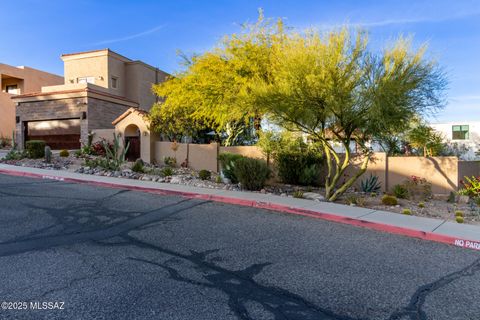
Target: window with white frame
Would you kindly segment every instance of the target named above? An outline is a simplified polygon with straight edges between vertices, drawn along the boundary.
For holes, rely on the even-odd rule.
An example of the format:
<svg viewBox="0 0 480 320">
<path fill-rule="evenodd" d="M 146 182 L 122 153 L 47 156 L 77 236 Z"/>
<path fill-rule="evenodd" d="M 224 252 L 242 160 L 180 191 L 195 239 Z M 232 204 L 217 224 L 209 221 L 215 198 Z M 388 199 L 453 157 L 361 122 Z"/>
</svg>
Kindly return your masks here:
<svg viewBox="0 0 480 320">
<path fill-rule="evenodd" d="M 469 125 L 453 125 L 452 128 L 452 140 L 468 140 L 469 138 Z"/>
<path fill-rule="evenodd" d="M 94 84 L 95 82 L 95 77 L 78 77 L 77 79 L 77 83 L 89 83 Z"/>
</svg>

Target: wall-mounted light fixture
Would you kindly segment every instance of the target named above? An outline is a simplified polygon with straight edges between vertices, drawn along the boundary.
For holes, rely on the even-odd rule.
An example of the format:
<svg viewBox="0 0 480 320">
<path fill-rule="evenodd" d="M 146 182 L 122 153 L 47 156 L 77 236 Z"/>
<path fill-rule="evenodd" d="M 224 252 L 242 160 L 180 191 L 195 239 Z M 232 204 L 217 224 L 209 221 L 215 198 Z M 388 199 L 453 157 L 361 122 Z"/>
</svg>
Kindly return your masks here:
<svg viewBox="0 0 480 320">
<path fill-rule="evenodd" d="M 73 83 L 72 84 L 74 83 L 74 79 L 69 79 L 69 83 Z"/>
<path fill-rule="evenodd" d="M 97 79 L 103 81 L 104 80 L 103 76 L 98 76 Z"/>
<path fill-rule="evenodd" d="M 147 131 L 143 132 L 143 136 L 147 136 L 149 134 L 146 132 Z"/>
<path fill-rule="evenodd" d="M 81 120 L 86 120 L 87 118 L 87 113 L 86 112 L 82 112 L 81 116 Z"/>
</svg>

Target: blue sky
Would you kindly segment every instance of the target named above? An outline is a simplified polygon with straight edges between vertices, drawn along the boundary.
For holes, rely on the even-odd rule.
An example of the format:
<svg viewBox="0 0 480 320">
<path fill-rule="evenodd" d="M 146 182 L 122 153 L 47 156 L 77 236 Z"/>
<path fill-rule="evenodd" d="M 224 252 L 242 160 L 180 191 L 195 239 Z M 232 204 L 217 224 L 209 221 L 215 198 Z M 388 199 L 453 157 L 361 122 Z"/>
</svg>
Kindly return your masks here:
<svg viewBox="0 0 480 320">
<path fill-rule="evenodd" d="M 258 8 L 263 8 L 267 17 L 284 17 L 289 26 L 300 29 L 311 27 L 330 28 L 347 23 L 354 26 L 361 26 L 369 30 L 372 47 L 379 48 L 400 34 L 413 35 L 415 44 L 429 42 L 429 56 L 436 58 L 447 73 L 450 82 L 448 94 L 450 103 L 445 110 L 438 114 L 436 121 L 480 120 L 480 0 L 406 0 L 400 1 L 332 0 L 222 1 L 120 1 L 79 0 L 73 1 L 3 1 L 0 11 L 0 62 L 15 65 L 26 65 L 59 74 L 63 74 L 63 65 L 58 56 L 62 54 L 108 47 L 130 58 L 142 60 L 168 72 L 178 71 L 180 59 L 176 55 L 177 49 L 187 53 L 201 52 L 210 48 L 225 34 L 238 31 L 240 23 L 256 20 Z"/>
</svg>

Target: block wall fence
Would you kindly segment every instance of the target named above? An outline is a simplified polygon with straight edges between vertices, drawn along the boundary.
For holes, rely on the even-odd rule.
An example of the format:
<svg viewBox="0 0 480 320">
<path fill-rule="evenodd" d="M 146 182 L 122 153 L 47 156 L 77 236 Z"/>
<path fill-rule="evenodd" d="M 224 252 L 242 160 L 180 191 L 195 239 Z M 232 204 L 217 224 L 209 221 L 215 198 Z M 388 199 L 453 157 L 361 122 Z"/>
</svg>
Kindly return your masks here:
<svg viewBox="0 0 480 320">
<path fill-rule="evenodd" d="M 480 161 L 462 161 L 455 157 L 387 157 L 385 153 L 374 153 L 370 162 L 367 171 L 356 183 L 359 188 L 361 180 L 366 178 L 371 174 L 378 176 L 382 187 L 382 191 L 390 191 L 396 184 L 400 184 L 413 175 L 426 179 L 432 183 L 432 193 L 437 194 L 447 194 L 458 189 L 461 181 L 466 176 L 480 176 Z M 216 143 L 208 144 L 187 144 L 177 143 L 174 151 L 173 142 L 156 141 L 154 158 L 157 164 L 163 164 L 164 157 L 175 157 L 178 166 L 188 159 L 188 167 L 197 170 L 206 169 L 218 173 L 220 169 L 218 158 L 219 153 L 234 153 L 254 158 L 266 159 L 257 146 L 245 146 L 223 147 Z M 347 171 L 342 179 L 347 179 L 355 173 L 362 159 L 355 159 L 351 161 L 353 165 Z"/>
</svg>

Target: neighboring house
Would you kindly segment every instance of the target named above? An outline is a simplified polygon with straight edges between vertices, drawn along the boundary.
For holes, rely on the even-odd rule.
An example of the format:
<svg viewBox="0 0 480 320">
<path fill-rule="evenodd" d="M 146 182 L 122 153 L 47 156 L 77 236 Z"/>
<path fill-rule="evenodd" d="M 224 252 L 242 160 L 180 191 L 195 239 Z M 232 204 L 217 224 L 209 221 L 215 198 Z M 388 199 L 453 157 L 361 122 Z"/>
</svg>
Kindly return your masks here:
<svg viewBox="0 0 480 320">
<path fill-rule="evenodd" d="M 459 122 L 441 123 L 430 124 L 430 126 L 438 132 L 442 134 L 443 138 L 450 148 L 455 153 L 463 160 L 473 160 L 478 159 L 477 152 L 479 151 L 480 141 L 480 122 L 458 121 Z"/>
<path fill-rule="evenodd" d="M 16 113 L 16 133 L 19 146 L 24 147 L 26 141 L 33 139 L 45 140 L 52 149 L 77 149 L 87 143 L 89 132 L 113 132 L 114 126 L 113 121 L 128 110 L 138 109 L 148 111 L 156 101 L 156 97 L 152 91 L 152 85 L 164 81 L 168 74 L 156 68 L 139 61 L 134 61 L 108 49 L 61 55 L 64 62 L 64 85 L 42 87 L 40 92 L 19 95 L 13 98 L 17 104 Z M 133 135 L 131 143 L 139 143 L 142 132 L 138 129 L 128 131 Z"/>
<path fill-rule="evenodd" d="M 16 67 L 0 63 L 0 137 L 6 137 L 11 138 L 13 130 L 15 130 L 15 103 L 11 98 L 12 96 L 40 91 L 42 86 L 46 86 L 62 84 L 64 80 L 62 77 L 49 73 L 24 66 Z"/>
</svg>

